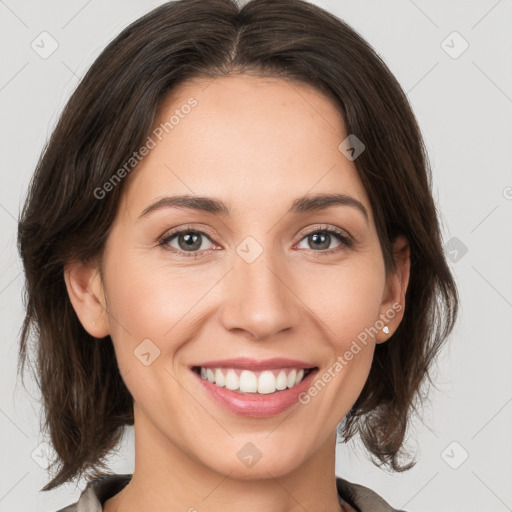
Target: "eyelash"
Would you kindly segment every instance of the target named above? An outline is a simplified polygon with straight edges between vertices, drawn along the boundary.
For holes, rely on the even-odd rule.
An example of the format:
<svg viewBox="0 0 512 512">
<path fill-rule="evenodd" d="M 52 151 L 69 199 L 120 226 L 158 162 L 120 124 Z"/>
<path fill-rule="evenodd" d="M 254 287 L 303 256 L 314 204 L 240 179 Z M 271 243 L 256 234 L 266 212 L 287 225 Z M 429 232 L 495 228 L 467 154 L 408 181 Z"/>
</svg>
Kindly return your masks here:
<svg viewBox="0 0 512 512">
<path fill-rule="evenodd" d="M 328 249 L 319 251 L 311 250 L 313 253 L 317 253 L 320 256 L 327 256 L 337 252 L 346 248 L 351 248 L 353 245 L 353 241 L 351 237 L 346 235 L 344 231 L 334 228 L 312 228 L 305 231 L 299 241 L 299 243 L 307 236 L 316 233 L 327 233 L 333 236 L 340 241 L 340 245 L 333 249 Z M 158 246 L 164 249 L 184 257 L 197 258 L 203 256 L 204 251 L 188 252 L 172 248 L 168 248 L 167 244 L 175 237 L 183 233 L 192 233 L 206 236 L 211 241 L 212 236 L 207 232 L 187 226 L 183 228 L 174 230 L 159 239 Z"/>
</svg>

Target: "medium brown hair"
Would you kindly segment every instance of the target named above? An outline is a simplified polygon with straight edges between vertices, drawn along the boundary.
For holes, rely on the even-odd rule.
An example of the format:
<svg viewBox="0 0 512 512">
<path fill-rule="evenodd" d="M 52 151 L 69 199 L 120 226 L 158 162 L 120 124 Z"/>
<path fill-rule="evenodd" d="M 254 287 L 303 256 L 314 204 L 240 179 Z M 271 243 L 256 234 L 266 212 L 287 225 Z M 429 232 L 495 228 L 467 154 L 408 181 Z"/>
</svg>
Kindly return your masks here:
<svg viewBox="0 0 512 512">
<path fill-rule="evenodd" d="M 424 397 L 423 382 L 432 381 L 430 371 L 437 353 L 454 326 L 458 309 L 457 289 L 443 251 L 437 214 L 431 191 L 431 174 L 420 131 L 404 92 L 381 58 L 355 30 L 333 15 L 303 0 L 253 0 L 240 8 L 234 0 L 183 0 L 163 4 L 127 27 L 100 54 L 72 94 L 38 162 L 19 223 L 18 244 L 26 276 L 25 300 L 26 314 L 22 328 L 18 369 L 24 372 L 31 332 L 35 335 L 36 377 L 41 390 L 44 419 L 42 429 L 49 432 L 57 457 L 51 467 L 59 464 L 58 473 L 42 490 L 49 490 L 89 471 L 100 475 L 107 455 L 119 443 L 125 425 L 133 425 L 133 399 L 120 374 L 110 336 L 98 342 L 84 330 L 70 302 L 63 277 L 64 264 L 70 260 L 99 261 L 123 191 L 124 179 L 99 201 L 95 194 L 146 140 L 161 103 L 172 89 L 190 78 L 227 76 L 237 71 L 275 77 L 312 85 L 335 101 L 345 121 L 348 134 L 355 134 L 367 148 L 354 162 L 371 203 L 387 272 L 395 270 L 391 244 L 402 233 L 410 243 L 411 269 L 403 320 L 389 340 L 376 346 L 371 372 L 361 393 L 339 429 L 346 441 L 358 431 L 375 464 L 386 465 L 398 472 L 414 464 L 399 465 L 411 412 Z"/>
</svg>

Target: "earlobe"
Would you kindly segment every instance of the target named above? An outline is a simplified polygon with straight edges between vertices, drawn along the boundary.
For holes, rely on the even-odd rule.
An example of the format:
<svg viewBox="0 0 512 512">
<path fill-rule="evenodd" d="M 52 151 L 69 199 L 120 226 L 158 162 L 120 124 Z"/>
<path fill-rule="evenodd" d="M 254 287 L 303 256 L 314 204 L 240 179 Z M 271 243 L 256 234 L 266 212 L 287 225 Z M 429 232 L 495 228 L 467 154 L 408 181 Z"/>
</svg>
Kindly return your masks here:
<svg viewBox="0 0 512 512">
<path fill-rule="evenodd" d="M 103 338 L 109 334 L 108 314 L 106 308 L 104 289 L 100 273 L 98 267 L 79 262 L 70 262 L 65 266 L 64 273 L 64 278 L 69 298 L 80 321 L 85 330 L 92 336 L 98 338 Z"/>
<path fill-rule="evenodd" d="M 405 296 L 409 282 L 410 272 L 410 249 L 408 241 L 404 236 L 398 236 L 393 245 L 393 255 L 397 271 L 390 273 L 386 283 L 386 288 L 387 292 L 382 303 L 380 318 L 384 322 L 384 326 L 375 337 L 375 343 L 381 343 L 387 341 L 397 329 L 403 317 L 405 308 Z"/>
</svg>

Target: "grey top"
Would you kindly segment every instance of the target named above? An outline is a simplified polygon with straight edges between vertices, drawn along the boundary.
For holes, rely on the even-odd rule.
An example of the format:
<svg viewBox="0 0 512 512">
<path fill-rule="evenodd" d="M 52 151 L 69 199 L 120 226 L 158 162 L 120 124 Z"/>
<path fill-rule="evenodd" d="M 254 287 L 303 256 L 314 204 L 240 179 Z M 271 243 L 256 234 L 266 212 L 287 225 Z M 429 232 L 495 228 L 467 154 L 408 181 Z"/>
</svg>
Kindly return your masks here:
<svg viewBox="0 0 512 512">
<path fill-rule="evenodd" d="M 124 488 L 131 479 L 132 474 L 111 474 L 104 476 L 95 478 L 88 482 L 87 486 L 82 492 L 77 502 L 57 511 L 58 512 L 102 512 L 104 503 Z M 336 477 L 336 483 L 340 500 L 340 504 L 344 502 L 348 503 L 357 512 L 405 512 L 393 508 L 381 497 L 376 493 L 370 489 L 361 485 Z"/>
</svg>

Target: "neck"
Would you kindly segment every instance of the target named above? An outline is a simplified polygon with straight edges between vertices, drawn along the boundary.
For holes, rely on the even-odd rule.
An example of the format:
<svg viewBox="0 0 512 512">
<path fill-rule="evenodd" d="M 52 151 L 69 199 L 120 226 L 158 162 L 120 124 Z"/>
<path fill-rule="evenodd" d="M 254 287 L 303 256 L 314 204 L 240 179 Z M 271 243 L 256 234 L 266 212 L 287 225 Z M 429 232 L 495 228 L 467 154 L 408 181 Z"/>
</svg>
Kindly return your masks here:
<svg viewBox="0 0 512 512">
<path fill-rule="evenodd" d="M 336 487 L 335 464 L 336 431 L 327 440 L 310 458 L 303 460 L 286 474 L 274 474 L 270 467 L 253 479 L 233 477 L 233 471 L 222 473 L 214 470 L 161 434 L 135 405 L 134 412 L 135 450 L 135 467 L 132 479 L 123 490 L 105 502 L 103 512 L 133 512 L 143 510 L 157 510 L 163 512 L 185 511 L 190 512 L 238 512 L 245 509 L 254 512 L 301 512 L 308 510 L 327 512 L 338 512 L 351 509 L 342 507 Z"/>
</svg>

